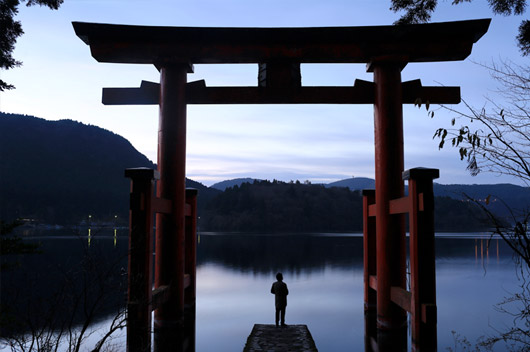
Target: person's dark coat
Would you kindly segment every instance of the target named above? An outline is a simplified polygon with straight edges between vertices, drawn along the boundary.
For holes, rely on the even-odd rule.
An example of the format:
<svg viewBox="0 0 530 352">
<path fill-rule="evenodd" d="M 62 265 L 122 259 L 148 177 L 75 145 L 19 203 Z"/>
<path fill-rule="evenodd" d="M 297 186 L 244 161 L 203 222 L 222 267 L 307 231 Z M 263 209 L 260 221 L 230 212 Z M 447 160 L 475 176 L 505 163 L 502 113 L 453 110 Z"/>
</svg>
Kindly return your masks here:
<svg viewBox="0 0 530 352">
<path fill-rule="evenodd" d="M 276 308 L 285 308 L 287 305 L 287 296 L 289 292 L 286 284 L 282 281 L 277 281 L 275 282 L 274 282 L 271 288 L 271 293 L 275 294 L 275 304 Z"/>
</svg>

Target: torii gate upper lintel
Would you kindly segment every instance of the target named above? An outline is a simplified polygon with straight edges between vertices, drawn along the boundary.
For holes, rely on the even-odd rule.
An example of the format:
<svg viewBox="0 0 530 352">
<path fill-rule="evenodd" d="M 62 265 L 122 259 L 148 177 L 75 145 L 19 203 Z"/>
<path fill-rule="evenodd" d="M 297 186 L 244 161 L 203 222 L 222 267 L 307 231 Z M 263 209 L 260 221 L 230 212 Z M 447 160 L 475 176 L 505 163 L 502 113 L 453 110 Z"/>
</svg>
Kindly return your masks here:
<svg viewBox="0 0 530 352">
<path fill-rule="evenodd" d="M 99 62 L 154 64 L 161 66 L 172 63 L 210 64 L 221 63 L 264 63 L 289 61 L 295 63 L 367 63 L 379 58 L 385 61 L 424 62 L 464 60 L 471 53 L 472 45 L 484 35 L 489 27 L 490 19 L 411 25 L 348 27 L 268 28 L 168 27 L 118 25 L 77 22 L 73 22 L 75 33 L 91 48 L 92 56 Z"/>
<path fill-rule="evenodd" d="M 401 82 L 401 70 L 409 63 L 465 60 L 471 52 L 473 46 L 488 30 L 490 19 L 426 24 L 385 26 L 301 28 L 221 28 L 132 26 L 74 22 L 75 33 L 90 47 L 92 55 L 98 62 L 154 64 L 160 72 L 160 83 L 142 82 L 139 88 L 103 88 L 103 103 L 109 105 L 132 104 L 158 104 L 160 108 L 158 154 L 159 181 L 156 195 L 171 202 L 169 214 L 157 214 L 155 288 L 170 287 L 167 300 L 155 311 L 155 327 L 171 326 L 183 318 L 185 281 L 196 279 L 185 275 L 184 251 L 185 203 L 186 107 L 190 104 L 374 104 L 375 158 L 375 198 L 376 268 L 367 277 L 365 268 L 365 290 L 374 289 L 376 295 L 365 302 L 377 302 L 377 327 L 382 330 L 399 330 L 405 325 L 406 317 L 391 300 L 396 288 L 406 288 L 406 262 L 404 217 L 391 215 L 390 204 L 405 195 L 402 174 L 404 170 L 402 105 L 428 101 L 432 104 L 455 104 L 460 102 L 460 87 L 424 87 L 419 80 Z M 300 67 L 302 63 L 366 63 L 368 71 L 374 73 L 374 82 L 357 80 L 350 87 L 302 87 Z M 187 82 L 187 75 L 195 64 L 219 64 L 224 63 L 253 63 L 259 66 L 257 87 L 207 87 L 205 81 Z M 418 317 L 432 316 L 436 306 L 421 307 L 407 296 L 402 301 L 414 307 Z M 413 318 L 412 340 L 420 341 L 420 318 Z M 436 350 L 435 336 L 433 341 L 421 342 L 426 350 Z M 428 173 L 430 178 L 436 178 L 437 171 Z"/>
</svg>

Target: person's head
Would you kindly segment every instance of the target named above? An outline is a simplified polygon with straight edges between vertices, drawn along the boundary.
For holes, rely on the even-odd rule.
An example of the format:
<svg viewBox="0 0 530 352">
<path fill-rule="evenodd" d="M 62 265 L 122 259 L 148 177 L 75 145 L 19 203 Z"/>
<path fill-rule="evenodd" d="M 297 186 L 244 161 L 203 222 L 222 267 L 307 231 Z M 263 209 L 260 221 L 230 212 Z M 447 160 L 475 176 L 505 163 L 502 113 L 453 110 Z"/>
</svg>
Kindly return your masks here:
<svg viewBox="0 0 530 352">
<path fill-rule="evenodd" d="M 282 281 L 283 279 L 283 277 L 282 272 L 281 274 L 280 272 L 276 274 L 276 278 L 278 281 Z"/>
</svg>

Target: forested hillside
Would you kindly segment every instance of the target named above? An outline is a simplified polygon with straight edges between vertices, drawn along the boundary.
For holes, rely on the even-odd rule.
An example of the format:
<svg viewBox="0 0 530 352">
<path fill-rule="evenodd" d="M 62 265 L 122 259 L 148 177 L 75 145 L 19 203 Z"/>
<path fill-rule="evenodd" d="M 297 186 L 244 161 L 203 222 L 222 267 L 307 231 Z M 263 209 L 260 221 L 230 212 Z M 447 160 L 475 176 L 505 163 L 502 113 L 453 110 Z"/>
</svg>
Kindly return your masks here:
<svg viewBox="0 0 530 352">
<path fill-rule="evenodd" d="M 254 181 L 253 185 L 245 182 L 240 187 L 236 186 L 227 189 L 212 200 L 207 206 L 201 219 L 201 227 L 208 229 L 220 231 L 263 231 L 306 232 L 347 231 L 362 228 L 362 198 L 358 192 L 353 192 L 346 188 L 337 188 L 327 189 L 321 185 L 314 185 L 295 183 L 285 183 L 277 181 Z"/>
<path fill-rule="evenodd" d="M 30 116 L 0 113 L 0 220 L 11 220 L 18 217 L 34 219 L 39 222 L 54 224 L 77 224 L 92 214 L 93 221 L 114 221 L 114 215 L 123 225 L 128 222 L 128 203 L 130 181 L 124 177 L 124 169 L 134 167 L 156 167 L 153 163 L 140 153 L 124 138 L 101 128 L 69 120 L 50 121 Z M 209 192 L 204 192 L 205 186 L 191 181 L 189 187 L 202 188 L 200 193 L 204 196 Z"/>
<path fill-rule="evenodd" d="M 443 185 L 434 183 L 434 191 L 435 195 L 448 197 L 465 200 L 469 198 L 474 199 L 486 206 L 486 199 L 489 199 L 487 206 L 488 210 L 503 217 L 511 219 L 511 212 L 520 212 L 530 207 L 530 188 L 511 184 L 497 184 L 481 185 L 477 184 L 469 185 L 456 184 L 450 185 Z"/>
<path fill-rule="evenodd" d="M 362 197 L 359 191 L 353 191 L 344 187 L 335 187 L 327 188 L 323 185 L 302 184 L 298 182 L 288 183 L 276 181 L 255 181 L 228 188 L 207 204 L 200 221 L 201 230 L 222 231 L 288 232 L 362 232 Z M 435 226 L 437 231 L 467 231 L 485 229 L 487 225 L 483 214 L 474 204 L 445 197 L 435 197 Z"/>
</svg>

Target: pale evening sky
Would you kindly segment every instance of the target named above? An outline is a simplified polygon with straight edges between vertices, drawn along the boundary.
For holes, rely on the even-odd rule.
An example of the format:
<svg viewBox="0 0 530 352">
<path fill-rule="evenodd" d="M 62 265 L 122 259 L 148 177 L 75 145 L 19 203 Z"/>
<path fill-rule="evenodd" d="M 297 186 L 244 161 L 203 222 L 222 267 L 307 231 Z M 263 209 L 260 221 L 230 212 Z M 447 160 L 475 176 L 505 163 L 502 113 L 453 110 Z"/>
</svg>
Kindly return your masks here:
<svg viewBox="0 0 530 352">
<path fill-rule="evenodd" d="M 22 23 L 25 33 L 18 41 L 14 56 L 23 62 L 23 66 L 9 71 L 0 71 L 2 79 L 17 86 L 16 90 L 0 93 L 0 111 L 32 115 L 50 120 L 70 119 L 108 129 L 128 139 L 138 150 L 156 163 L 158 106 L 105 106 L 101 104 L 101 87 L 138 87 L 141 80 L 159 82 L 159 74 L 153 65 L 98 64 L 91 56 L 89 48 L 74 34 L 71 21 L 167 26 L 272 27 L 359 26 L 392 24 L 400 16 L 389 10 L 390 0 L 273 0 L 265 1 L 243 0 L 66 0 L 57 12 L 44 8 L 22 6 L 18 18 Z M 373 105 L 278 105 L 198 106 L 188 106 L 187 157 L 187 177 L 208 185 L 218 181 L 239 177 L 320 182 L 330 182 L 350 177 L 374 177 Z M 496 87 L 485 69 L 472 62 L 487 63 L 508 59 L 525 64 L 529 58 L 522 58 L 516 46 L 515 38 L 521 17 L 494 16 L 489 31 L 474 47 L 471 56 L 464 61 L 449 63 L 409 64 L 402 72 L 403 81 L 420 78 L 424 85 L 461 86 L 462 97 L 475 106 L 483 106 L 486 96 L 492 96 Z M 404 106 L 405 168 L 422 167 L 440 168 L 440 183 L 483 183 L 518 182 L 513 179 L 482 173 L 472 178 L 465 169 L 466 163 L 459 160 L 457 151 L 450 149 L 438 151 L 438 141 L 431 138 L 437 127 L 449 126 L 452 115 L 438 109 L 434 119 L 430 119 L 424 109 Z M 188 81 L 205 79 L 208 86 L 225 85 L 248 86 L 257 84 L 257 65 L 195 65 L 195 73 L 188 76 Z M 366 73 L 365 65 L 302 65 L 303 85 L 352 85 L 356 78 L 373 81 L 372 73 Z M 453 7 L 449 1 L 441 1 L 432 21 L 438 22 L 493 17 L 484 1 L 476 1 Z"/>
</svg>

